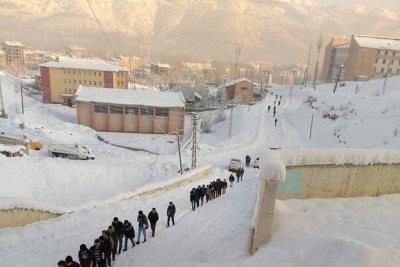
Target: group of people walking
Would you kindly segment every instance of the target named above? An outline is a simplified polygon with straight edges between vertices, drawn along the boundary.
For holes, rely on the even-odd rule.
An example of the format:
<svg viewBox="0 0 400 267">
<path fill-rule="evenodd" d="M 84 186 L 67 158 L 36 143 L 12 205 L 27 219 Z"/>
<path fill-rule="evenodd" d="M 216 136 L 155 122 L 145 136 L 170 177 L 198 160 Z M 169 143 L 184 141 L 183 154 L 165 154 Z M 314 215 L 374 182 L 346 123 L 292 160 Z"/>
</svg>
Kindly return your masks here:
<svg viewBox="0 0 400 267">
<path fill-rule="evenodd" d="M 197 208 L 203 205 L 204 201 L 204 197 L 206 199 L 206 203 L 207 203 L 212 200 L 219 197 L 226 192 L 227 184 L 226 179 L 222 180 L 220 179 L 215 180 L 217 181 L 212 181 L 208 186 L 204 185 L 200 186 L 200 184 L 197 188 L 193 188 L 190 192 L 190 199 L 191 207 L 193 211 Z"/>
<path fill-rule="evenodd" d="M 274 102 L 273 113 L 273 117 L 277 116 L 276 115 L 276 102 L 278 98 L 278 94 L 276 94 L 276 100 Z M 279 107 L 281 102 L 282 96 L 281 94 L 278 102 Z M 278 120 L 276 117 L 275 120 L 275 128 L 277 125 Z M 269 113 L 271 109 L 271 105 L 269 105 L 268 108 L 268 113 Z M 273 95 L 273 92 L 271 92 L 271 95 Z"/>
<path fill-rule="evenodd" d="M 79 263 L 73 260 L 72 256 L 67 256 L 65 259 L 58 262 L 58 267 L 110 267 L 112 261 L 114 261 L 117 254 L 121 254 L 121 251 L 127 251 L 128 241 L 130 241 L 133 247 L 140 244 L 141 236 L 143 235 L 143 243 L 147 242 L 147 236 L 146 232 L 150 225 L 151 233 L 151 237 L 155 236 L 156 225 L 159 218 L 156 208 L 152 208 L 147 217 L 140 209 L 137 217 L 138 229 L 138 235 L 136 243 L 135 240 L 136 234 L 135 229 L 131 222 L 127 220 L 121 221 L 115 216 L 106 230 L 102 230 L 101 235 L 94 240 L 94 244 L 89 249 L 85 244 L 81 244 L 79 250 L 78 255 Z M 167 209 L 167 226 L 168 228 L 171 220 L 174 226 L 175 224 L 174 218 L 176 211 L 175 205 L 171 202 L 170 202 Z M 124 244 L 124 250 L 121 249 Z"/>
</svg>

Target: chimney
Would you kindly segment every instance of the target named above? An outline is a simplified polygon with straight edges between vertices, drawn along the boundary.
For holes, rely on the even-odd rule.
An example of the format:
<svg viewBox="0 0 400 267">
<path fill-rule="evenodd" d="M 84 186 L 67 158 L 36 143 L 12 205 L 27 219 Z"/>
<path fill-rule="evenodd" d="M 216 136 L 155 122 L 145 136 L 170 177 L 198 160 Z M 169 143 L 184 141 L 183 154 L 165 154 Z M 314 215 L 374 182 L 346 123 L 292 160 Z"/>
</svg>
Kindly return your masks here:
<svg viewBox="0 0 400 267">
<path fill-rule="evenodd" d="M 55 62 L 59 62 L 60 60 L 59 61 L 59 56 L 57 56 L 59 55 L 55 56 Z"/>
</svg>

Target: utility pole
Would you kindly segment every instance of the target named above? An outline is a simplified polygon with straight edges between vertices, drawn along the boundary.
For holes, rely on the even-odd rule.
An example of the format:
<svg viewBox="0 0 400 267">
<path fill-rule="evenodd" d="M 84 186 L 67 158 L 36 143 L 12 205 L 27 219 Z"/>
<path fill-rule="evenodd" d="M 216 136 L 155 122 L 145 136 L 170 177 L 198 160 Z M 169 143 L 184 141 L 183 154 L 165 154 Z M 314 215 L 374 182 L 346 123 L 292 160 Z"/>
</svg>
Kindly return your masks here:
<svg viewBox="0 0 400 267">
<path fill-rule="evenodd" d="M 195 169 L 196 167 L 196 161 L 197 143 L 197 125 L 198 113 L 193 113 L 193 130 L 192 145 L 192 149 L 191 147 L 192 153 L 192 164 L 191 169 Z"/>
<path fill-rule="evenodd" d="M 223 118 L 224 116 L 224 107 L 226 100 L 226 90 L 225 85 L 226 79 L 225 75 L 222 80 L 222 87 L 220 93 L 220 99 L 219 114 L 220 118 Z"/>
<path fill-rule="evenodd" d="M 389 75 L 390 77 L 389 71 L 389 67 L 391 63 L 391 60 L 389 60 L 386 73 L 383 86 L 382 93 L 383 94 L 385 94 L 387 79 Z"/>
<path fill-rule="evenodd" d="M 0 110 L 1 108 L 0 113 L 1 111 L 0 116 L 2 118 L 7 118 L 8 116 L 5 111 L 3 98 L 1 84 L 1 77 L 5 75 L 0 71 L 0 103 L 1 105 Z"/>
<path fill-rule="evenodd" d="M 241 52 L 241 49 L 240 48 L 236 48 L 235 53 L 235 68 L 234 75 L 235 75 L 234 79 L 237 79 L 237 72 L 239 61 L 240 56 Z"/>
<path fill-rule="evenodd" d="M 233 101 L 231 101 L 231 105 L 230 118 L 229 128 L 228 135 L 228 139 L 230 139 L 232 134 L 232 128 L 233 114 L 233 110 L 234 104 L 233 106 Z"/>
<path fill-rule="evenodd" d="M 176 133 L 177 137 L 178 147 L 179 156 L 180 166 L 180 172 L 182 176 L 183 173 L 182 162 L 181 157 L 180 142 L 179 130 L 177 129 Z"/>
<path fill-rule="evenodd" d="M 23 115 L 24 113 L 24 107 L 23 92 L 22 83 L 19 83 L 20 87 L 21 97 L 22 113 Z"/>
<path fill-rule="evenodd" d="M 343 64 L 340 64 L 339 72 L 337 77 L 336 80 L 334 88 L 334 91 L 333 91 L 335 94 L 337 87 L 340 77 L 342 69 L 344 66 Z"/>
<path fill-rule="evenodd" d="M 309 48 L 308 61 L 306 70 L 304 76 L 304 87 L 308 86 L 307 85 L 309 70 L 310 63 L 311 51 L 312 45 L 310 42 Z"/>
<path fill-rule="evenodd" d="M 310 126 L 310 130 L 309 139 L 311 139 L 312 135 L 313 121 L 314 114 L 312 114 L 311 125 Z"/>
<path fill-rule="evenodd" d="M 318 51 L 316 64 L 315 69 L 313 84 L 314 91 L 316 88 L 316 81 L 318 73 L 318 69 L 319 59 L 320 51 L 322 47 L 323 43 L 323 36 L 321 32 L 317 41 L 317 47 Z"/>
</svg>

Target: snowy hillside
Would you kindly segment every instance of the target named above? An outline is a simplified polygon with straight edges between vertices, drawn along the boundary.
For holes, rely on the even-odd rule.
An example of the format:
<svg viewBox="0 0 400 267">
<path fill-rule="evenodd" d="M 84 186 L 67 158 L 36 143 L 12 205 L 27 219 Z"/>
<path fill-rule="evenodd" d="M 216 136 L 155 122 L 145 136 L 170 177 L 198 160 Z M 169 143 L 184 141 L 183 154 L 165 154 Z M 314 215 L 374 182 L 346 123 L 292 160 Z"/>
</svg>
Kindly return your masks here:
<svg viewBox="0 0 400 267">
<path fill-rule="evenodd" d="M 360 83 L 356 94 L 356 83 L 348 82 L 333 94 L 333 84 L 318 85 L 317 90 L 295 86 L 290 97 L 288 87 L 275 87 L 264 101 L 251 106 L 238 106 L 233 109 L 232 139 L 228 139 L 230 109 L 225 111 L 228 119 L 212 126 L 211 133 L 198 132 L 197 167 L 212 165 L 212 173 L 198 182 L 191 182 L 174 189 L 138 196 L 144 189 L 160 186 L 179 177 L 179 164 L 176 140 L 173 136 L 98 133 L 111 143 L 142 150 L 136 151 L 107 144 L 99 140 L 95 131 L 75 124 L 75 110 L 61 105 L 43 104 L 25 95 L 25 114 L 21 114 L 19 92 L 11 81 L 1 80 L 8 119 L 0 119 L 0 132 L 15 135 L 27 134 L 29 138 L 42 141 L 46 147 L 41 151 L 32 151 L 31 155 L 20 158 L 6 158 L 0 154 L 0 184 L 5 185 L 0 187 L 0 209 L 18 206 L 60 212 L 72 212 L 57 218 L 17 228 L 0 229 L 0 261 L 7 266 L 52 266 L 69 254 L 76 260 L 80 244 L 92 245 L 93 241 L 110 223 L 114 216 L 132 221 L 136 229 L 136 214 L 141 209 L 146 214 L 155 206 L 160 216 L 155 238 L 119 255 L 113 265 L 119 267 L 142 265 L 153 266 L 306 266 L 314 267 L 327 266 L 353 267 L 358 266 L 397 266 L 400 258 L 400 233 L 398 229 L 400 196 L 396 195 L 368 198 L 323 200 L 319 199 L 277 201 L 272 241 L 260 249 L 254 257 L 249 257 L 251 232 L 250 223 L 257 194 L 259 176 L 257 168 L 245 168 L 244 180 L 228 189 L 225 195 L 206 204 L 194 212 L 190 210 L 189 199 L 190 189 L 217 179 L 226 179 L 230 176 L 227 167 L 230 157 L 243 159 L 248 153 L 254 161 L 264 147 L 299 148 L 400 148 L 399 134 L 400 126 L 400 77 L 393 77 L 388 80 L 385 94 L 381 95 L 383 80 Z M 77 161 L 50 157 L 46 151 L 48 144 L 59 142 L 85 144 L 95 152 L 96 159 L 92 161 Z M 183 167 L 191 167 L 190 136 L 188 130 L 182 140 Z M 167 229 L 165 212 L 169 201 L 173 201 L 177 208 L 176 225 Z M 275 94 L 282 95 L 281 105 L 277 105 L 277 126 L 275 127 L 272 112 L 268 113 L 268 105 L 274 106 Z M 314 114 L 312 136 L 309 140 L 311 118 Z M 18 128 L 21 121 L 27 126 L 22 130 Z M 211 113 L 214 118 L 219 111 Z M 203 119 L 209 115 L 201 114 Z"/>
</svg>

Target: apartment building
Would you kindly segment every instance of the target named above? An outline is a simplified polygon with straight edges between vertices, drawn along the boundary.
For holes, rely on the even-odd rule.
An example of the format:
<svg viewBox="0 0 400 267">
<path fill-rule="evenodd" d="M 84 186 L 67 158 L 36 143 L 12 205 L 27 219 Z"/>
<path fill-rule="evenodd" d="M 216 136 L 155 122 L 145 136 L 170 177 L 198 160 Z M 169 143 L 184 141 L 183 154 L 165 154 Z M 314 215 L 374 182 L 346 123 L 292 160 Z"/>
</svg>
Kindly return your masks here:
<svg viewBox="0 0 400 267">
<path fill-rule="evenodd" d="M 334 82 L 335 78 L 335 74 L 338 75 L 338 70 L 339 66 L 347 61 L 347 56 L 346 52 L 348 52 L 349 46 L 346 47 L 346 45 L 349 45 L 351 41 L 351 38 L 341 37 L 333 37 L 327 45 L 325 49 L 324 59 L 320 79 L 324 82 Z"/>
<path fill-rule="evenodd" d="M 71 104 L 74 99 L 74 94 L 80 84 L 86 87 L 97 87 L 113 89 L 128 89 L 128 70 L 120 66 L 113 65 L 105 62 L 91 59 L 65 58 L 56 58 L 55 61 L 45 63 L 40 65 L 41 84 L 43 100 L 45 102 Z"/>
<path fill-rule="evenodd" d="M 396 38 L 372 36 L 358 35 L 353 35 L 351 39 L 346 65 L 345 78 L 347 80 L 367 80 L 375 78 L 383 77 L 387 74 L 392 75 L 400 75 L 400 39 Z"/>
<path fill-rule="evenodd" d="M 15 41 L 5 41 L 1 43 L 1 48 L 5 51 L 6 55 L 6 59 L 7 65 L 23 66 L 25 64 L 24 61 L 24 45 L 19 42 Z"/>
<path fill-rule="evenodd" d="M 179 134 L 184 134 L 185 122 L 185 100 L 181 92 L 169 92 L 134 90 L 119 90 L 113 91 L 102 88 L 92 88 L 79 86 L 75 96 L 76 100 L 77 123 L 99 131 L 156 134 L 172 133 L 179 129 Z"/>
<path fill-rule="evenodd" d="M 65 50 L 66 55 L 76 58 L 83 58 L 87 57 L 87 50 L 85 48 L 75 45 L 69 45 L 71 46 L 67 46 Z"/>
<path fill-rule="evenodd" d="M 7 65 L 6 54 L 4 50 L 2 49 L 0 49 L 0 67 L 5 67 Z"/>
</svg>

